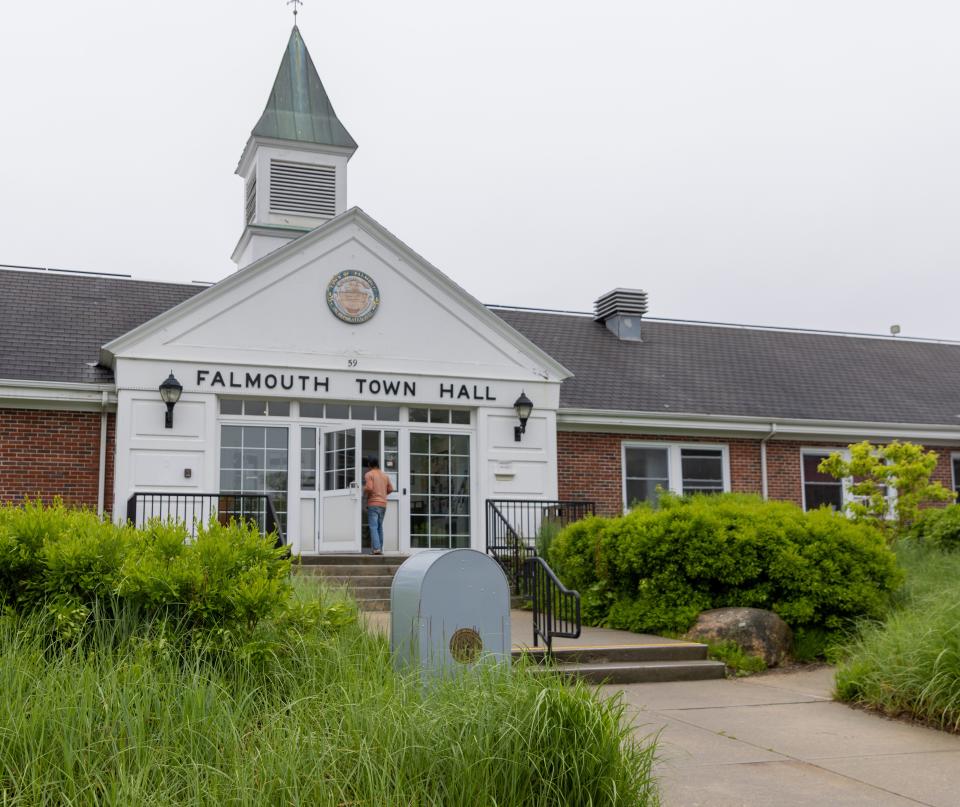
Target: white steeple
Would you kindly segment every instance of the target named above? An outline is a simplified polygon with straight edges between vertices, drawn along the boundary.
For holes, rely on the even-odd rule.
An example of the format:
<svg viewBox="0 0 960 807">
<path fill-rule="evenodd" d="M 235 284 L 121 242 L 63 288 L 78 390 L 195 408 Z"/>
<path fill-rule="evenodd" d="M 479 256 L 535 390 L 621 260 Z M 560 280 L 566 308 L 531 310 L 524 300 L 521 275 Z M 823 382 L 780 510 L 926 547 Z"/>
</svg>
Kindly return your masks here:
<svg viewBox="0 0 960 807">
<path fill-rule="evenodd" d="M 241 268 L 346 210 L 346 165 L 358 146 L 336 115 L 298 29 L 295 24 L 264 112 L 252 131 L 236 171 L 244 180 L 244 231 L 233 253 L 233 259 Z"/>
</svg>

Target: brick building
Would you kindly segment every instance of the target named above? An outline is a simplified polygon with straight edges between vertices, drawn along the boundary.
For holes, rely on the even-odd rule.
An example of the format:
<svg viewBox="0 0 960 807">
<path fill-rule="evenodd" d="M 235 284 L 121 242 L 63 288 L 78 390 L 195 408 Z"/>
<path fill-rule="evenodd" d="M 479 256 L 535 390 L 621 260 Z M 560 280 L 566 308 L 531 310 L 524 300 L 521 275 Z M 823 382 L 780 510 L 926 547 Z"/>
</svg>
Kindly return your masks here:
<svg viewBox="0 0 960 807">
<path fill-rule="evenodd" d="M 361 210 L 346 206 L 347 163 L 358 146 L 337 117 L 296 27 L 291 34 L 270 98 L 241 155 L 243 231 L 233 255 L 239 270 L 212 286 L 150 282 L 124 277 L 15 268 L 0 269 L 0 498 L 57 497 L 122 517 L 145 517 L 150 495 L 183 502 L 221 494 L 269 497 L 292 546 L 303 553 L 358 551 L 365 545 L 358 482 L 364 458 L 376 457 L 395 483 L 387 510 L 386 550 L 404 553 L 430 547 L 484 546 L 488 500 L 591 500 L 603 514 L 620 513 L 633 502 L 656 498 L 658 490 L 751 492 L 807 507 L 842 504 L 845 487 L 815 470 L 821 456 L 858 440 L 911 440 L 935 449 L 941 456 L 936 478 L 955 489 L 960 473 L 960 344 L 888 337 L 662 320 L 648 316 L 646 294 L 624 288 L 602 296 L 586 314 L 484 306 Z M 161 387 L 176 392 L 172 404 L 161 398 Z"/>
</svg>

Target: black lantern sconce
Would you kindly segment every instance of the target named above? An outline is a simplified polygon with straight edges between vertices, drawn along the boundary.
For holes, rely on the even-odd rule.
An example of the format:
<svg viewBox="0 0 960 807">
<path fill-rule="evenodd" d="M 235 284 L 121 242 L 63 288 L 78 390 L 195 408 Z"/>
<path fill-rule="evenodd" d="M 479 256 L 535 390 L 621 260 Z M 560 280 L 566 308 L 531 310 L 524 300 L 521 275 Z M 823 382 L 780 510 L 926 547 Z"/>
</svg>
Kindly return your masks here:
<svg viewBox="0 0 960 807">
<path fill-rule="evenodd" d="M 520 425 L 514 428 L 515 441 L 521 441 L 521 435 L 525 433 L 526 425 L 533 408 L 533 402 L 522 392 L 514 404 L 514 406 Z"/>
<path fill-rule="evenodd" d="M 175 405 L 179 400 L 181 396 L 183 388 L 171 371 L 170 375 L 159 387 L 161 397 L 167 408 L 165 419 L 165 427 L 169 429 L 173 427 L 173 410 Z"/>
</svg>

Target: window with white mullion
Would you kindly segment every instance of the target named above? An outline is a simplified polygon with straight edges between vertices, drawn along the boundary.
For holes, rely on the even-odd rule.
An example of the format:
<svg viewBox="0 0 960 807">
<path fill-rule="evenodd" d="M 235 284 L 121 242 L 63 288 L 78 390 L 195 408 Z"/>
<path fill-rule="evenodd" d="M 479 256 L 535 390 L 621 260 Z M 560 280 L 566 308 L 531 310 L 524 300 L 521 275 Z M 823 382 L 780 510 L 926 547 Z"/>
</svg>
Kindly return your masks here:
<svg viewBox="0 0 960 807">
<path fill-rule="evenodd" d="M 644 501 L 655 505 L 662 490 L 682 495 L 725 492 L 729 490 L 729 467 L 726 445 L 702 445 L 694 443 L 628 443 L 623 443 L 623 493 L 625 510 Z"/>
</svg>

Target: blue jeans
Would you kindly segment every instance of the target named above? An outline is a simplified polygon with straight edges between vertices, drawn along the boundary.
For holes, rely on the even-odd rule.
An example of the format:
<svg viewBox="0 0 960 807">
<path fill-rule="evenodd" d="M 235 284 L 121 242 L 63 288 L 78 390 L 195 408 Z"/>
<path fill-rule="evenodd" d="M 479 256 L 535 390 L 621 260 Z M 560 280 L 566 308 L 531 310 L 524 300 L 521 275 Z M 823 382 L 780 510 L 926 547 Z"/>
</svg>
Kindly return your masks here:
<svg viewBox="0 0 960 807">
<path fill-rule="evenodd" d="M 385 508 L 380 506 L 367 506 L 367 517 L 372 549 L 375 551 L 382 551 L 383 539 L 383 522 L 385 514 Z"/>
</svg>

